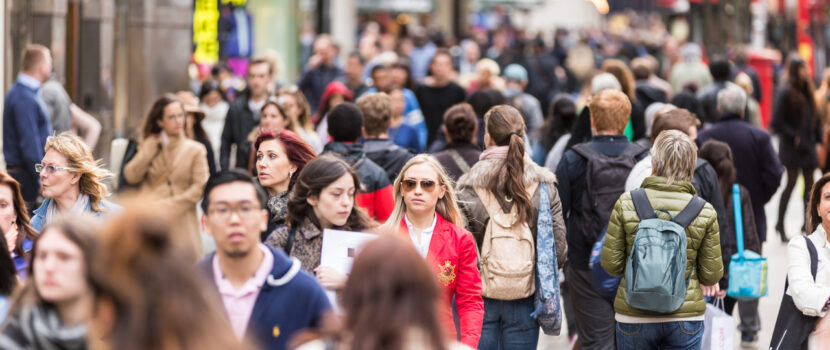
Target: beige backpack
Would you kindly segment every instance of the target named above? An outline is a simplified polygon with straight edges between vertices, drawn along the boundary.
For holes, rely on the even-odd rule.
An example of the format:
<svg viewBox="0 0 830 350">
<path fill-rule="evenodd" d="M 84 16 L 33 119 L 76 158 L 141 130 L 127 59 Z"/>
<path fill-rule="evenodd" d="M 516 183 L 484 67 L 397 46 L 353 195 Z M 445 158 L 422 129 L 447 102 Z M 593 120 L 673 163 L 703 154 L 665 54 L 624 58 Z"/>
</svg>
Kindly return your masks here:
<svg viewBox="0 0 830 350">
<path fill-rule="evenodd" d="M 488 298 L 500 300 L 514 300 L 524 298 L 534 294 L 535 289 L 534 270 L 535 252 L 534 237 L 527 223 L 523 222 L 519 223 L 516 206 L 512 206 L 510 213 L 504 213 L 495 197 L 485 188 L 475 188 L 476 193 L 484 206 L 490 218 L 487 225 L 482 245 L 479 264 L 482 282 L 482 295 Z M 527 190 L 532 195 L 539 183 L 534 183 Z"/>
</svg>

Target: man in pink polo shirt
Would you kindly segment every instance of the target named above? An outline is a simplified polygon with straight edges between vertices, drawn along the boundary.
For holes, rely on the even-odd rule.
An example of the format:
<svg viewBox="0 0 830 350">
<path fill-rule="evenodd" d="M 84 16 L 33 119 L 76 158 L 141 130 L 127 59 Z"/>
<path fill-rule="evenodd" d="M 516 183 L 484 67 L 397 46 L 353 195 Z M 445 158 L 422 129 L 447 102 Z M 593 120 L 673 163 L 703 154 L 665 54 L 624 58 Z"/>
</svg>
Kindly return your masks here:
<svg viewBox="0 0 830 350">
<path fill-rule="evenodd" d="M 202 218 L 202 225 L 216 241 L 217 251 L 201 261 L 199 266 L 213 282 L 224 306 L 233 330 L 240 339 L 247 338 L 267 349 L 286 349 L 291 336 L 303 329 L 320 327 L 324 316 L 331 310 L 331 306 L 322 288 L 313 277 L 302 271 L 299 260 L 290 258 L 281 251 L 273 250 L 260 242 L 260 232 L 266 228 L 268 213 L 265 207 L 266 200 L 265 193 L 254 183 L 249 175 L 238 171 L 231 170 L 217 173 L 211 176 L 206 185 L 202 205 L 205 214 Z"/>
</svg>

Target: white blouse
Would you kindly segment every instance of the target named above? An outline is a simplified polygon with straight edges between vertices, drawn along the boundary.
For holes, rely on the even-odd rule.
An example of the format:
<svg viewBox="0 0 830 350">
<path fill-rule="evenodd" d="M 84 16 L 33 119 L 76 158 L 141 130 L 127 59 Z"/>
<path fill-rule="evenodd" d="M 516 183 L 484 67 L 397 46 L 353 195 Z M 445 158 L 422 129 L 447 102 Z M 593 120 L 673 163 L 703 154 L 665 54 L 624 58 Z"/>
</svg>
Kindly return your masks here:
<svg viewBox="0 0 830 350">
<path fill-rule="evenodd" d="M 795 306 L 805 315 L 823 317 L 828 313 L 822 309 L 830 296 L 830 245 L 827 241 L 826 233 L 820 224 L 811 235 L 807 236 L 816 247 L 818 259 L 816 278 L 814 282 L 810 270 L 810 256 L 804 239 L 800 237 L 790 239 L 788 246 L 788 273 L 789 287 L 786 293 L 793 298 Z"/>
</svg>

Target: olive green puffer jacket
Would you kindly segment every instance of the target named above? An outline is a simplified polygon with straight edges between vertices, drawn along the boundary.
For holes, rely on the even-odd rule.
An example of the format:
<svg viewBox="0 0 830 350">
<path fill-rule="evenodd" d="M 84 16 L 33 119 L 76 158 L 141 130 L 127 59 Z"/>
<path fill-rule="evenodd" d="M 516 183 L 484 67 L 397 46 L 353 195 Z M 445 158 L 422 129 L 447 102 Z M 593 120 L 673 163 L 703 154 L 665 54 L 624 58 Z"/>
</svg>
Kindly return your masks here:
<svg viewBox="0 0 830 350">
<path fill-rule="evenodd" d="M 617 313 L 635 317 L 666 317 L 670 318 L 693 317 L 703 315 L 706 308 L 700 284 L 709 286 L 717 283 L 723 274 L 723 266 L 721 254 L 719 232 L 716 213 L 711 204 L 707 203 L 698 216 L 686 229 L 687 239 L 687 257 L 686 278 L 688 278 L 694 263 L 694 269 L 687 288 L 686 299 L 678 310 L 669 315 L 656 315 L 633 308 L 628 305 L 625 298 L 626 282 L 623 276 L 614 303 L 614 308 Z M 630 193 L 623 193 L 617 201 L 611 215 L 601 257 L 601 264 L 611 275 L 624 275 L 627 259 L 630 254 L 640 219 L 636 212 Z M 678 182 L 667 186 L 665 177 L 647 177 L 642 185 L 654 210 L 666 209 L 673 215 L 677 215 L 690 201 L 696 189 L 688 182 Z M 665 213 L 658 213 L 661 219 L 669 219 Z"/>
</svg>

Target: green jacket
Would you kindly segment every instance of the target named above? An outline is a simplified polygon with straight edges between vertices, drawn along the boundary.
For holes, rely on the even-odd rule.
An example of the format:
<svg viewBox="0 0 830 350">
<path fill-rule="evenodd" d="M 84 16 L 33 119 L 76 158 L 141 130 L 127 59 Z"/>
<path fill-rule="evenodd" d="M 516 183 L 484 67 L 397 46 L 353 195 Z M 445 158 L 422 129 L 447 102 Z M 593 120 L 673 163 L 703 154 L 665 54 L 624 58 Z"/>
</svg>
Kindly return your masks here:
<svg viewBox="0 0 830 350">
<path fill-rule="evenodd" d="M 687 257 L 686 278 L 688 278 L 694 263 L 694 271 L 689 281 L 685 300 L 678 310 L 669 315 L 656 315 L 633 308 L 628 305 L 625 298 L 626 282 L 623 276 L 614 303 L 614 308 L 617 313 L 635 317 L 666 317 L 670 318 L 693 317 L 703 315 L 706 308 L 700 285 L 715 285 L 723 275 L 723 266 L 721 254 L 719 232 L 716 213 L 711 204 L 707 203 L 698 216 L 686 229 L 687 237 Z M 636 212 L 630 193 L 625 193 L 620 196 L 611 214 L 601 257 L 601 265 L 612 275 L 624 275 L 627 259 L 630 254 L 640 219 Z M 654 210 L 666 209 L 673 215 L 677 215 L 688 203 L 696 192 L 690 182 L 678 182 L 671 185 L 666 185 L 666 178 L 653 176 L 645 179 L 642 185 Z M 665 213 L 658 213 L 660 219 L 669 219 Z"/>
</svg>

